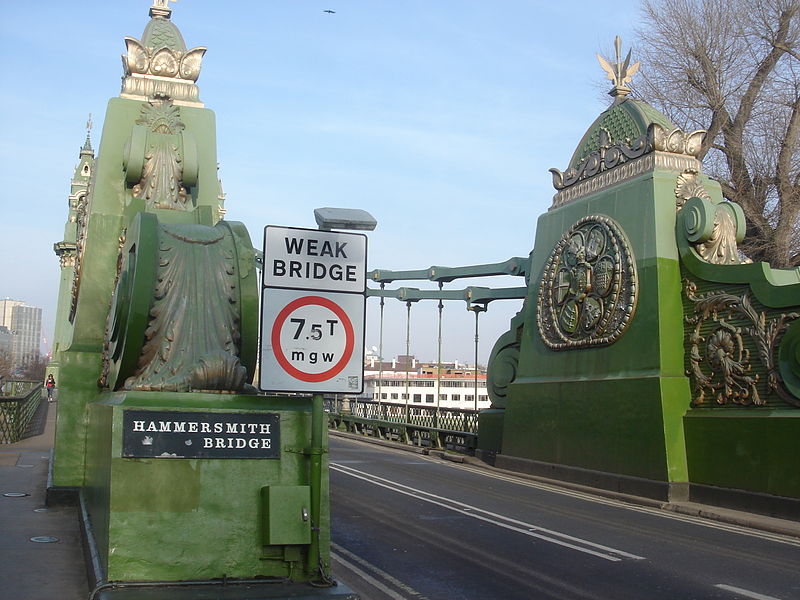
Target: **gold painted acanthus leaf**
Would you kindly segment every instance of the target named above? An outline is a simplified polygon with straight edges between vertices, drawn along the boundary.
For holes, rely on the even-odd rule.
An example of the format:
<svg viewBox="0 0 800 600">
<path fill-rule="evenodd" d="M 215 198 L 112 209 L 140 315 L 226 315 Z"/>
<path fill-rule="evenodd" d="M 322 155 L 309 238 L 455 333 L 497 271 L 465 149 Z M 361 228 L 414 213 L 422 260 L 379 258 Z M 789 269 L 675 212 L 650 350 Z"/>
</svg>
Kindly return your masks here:
<svg viewBox="0 0 800 600">
<path fill-rule="evenodd" d="M 199 47 L 188 50 L 181 60 L 180 67 L 180 77 L 194 81 L 196 81 L 200 73 L 202 59 L 208 48 L 203 47 Z"/>
<path fill-rule="evenodd" d="M 174 77 L 178 72 L 179 62 L 172 50 L 163 47 L 161 50 L 157 51 L 153 57 L 151 64 L 151 72 L 155 75 L 167 77 Z"/>
<path fill-rule="evenodd" d="M 133 73 L 143 74 L 147 73 L 150 65 L 150 58 L 146 48 L 136 39 L 129 37 L 124 38 L 127 49 L 127 56 L 123 56 L 123 62 L 125 67 L 126 75 Z"/>
</svg>

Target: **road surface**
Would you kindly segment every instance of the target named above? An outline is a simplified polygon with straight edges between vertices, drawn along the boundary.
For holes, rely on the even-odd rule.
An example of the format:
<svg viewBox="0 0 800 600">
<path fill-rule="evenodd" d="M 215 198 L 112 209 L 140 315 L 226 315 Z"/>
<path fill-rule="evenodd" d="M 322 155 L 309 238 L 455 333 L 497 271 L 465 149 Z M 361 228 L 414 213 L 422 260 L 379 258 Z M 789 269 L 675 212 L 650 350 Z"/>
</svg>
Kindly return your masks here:
<svg viewBox="0 0 800 600">
<path fill-rule="evenodd" d="M 558 599 L 659 600 L 709 599 L 800 600 L 800 540 L 585 494 L 478 467 L 332 436 L 330 459 L 332 533 L 335 576 L 361 594 L 364 600 L 505 600 Z"/>
</svg>

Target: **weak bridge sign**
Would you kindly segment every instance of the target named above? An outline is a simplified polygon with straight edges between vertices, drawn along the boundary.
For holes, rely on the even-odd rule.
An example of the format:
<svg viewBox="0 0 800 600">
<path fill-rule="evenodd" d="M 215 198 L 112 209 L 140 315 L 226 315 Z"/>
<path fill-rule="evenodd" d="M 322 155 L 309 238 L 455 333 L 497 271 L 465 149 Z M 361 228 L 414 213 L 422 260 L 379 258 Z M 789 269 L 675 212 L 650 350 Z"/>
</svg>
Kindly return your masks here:
<svg viewBox="0 0 800 600">
<path fill-rule="evenodd" d="M 361 234 L 272 226 L 266 226 L 264 237 L 264 262 L 262 296 L 260 389 L 271 391 L 319 393 L 360 393 L 363 389 L 364 323 L 366 280 L 366 236 Z"/>
</svg>

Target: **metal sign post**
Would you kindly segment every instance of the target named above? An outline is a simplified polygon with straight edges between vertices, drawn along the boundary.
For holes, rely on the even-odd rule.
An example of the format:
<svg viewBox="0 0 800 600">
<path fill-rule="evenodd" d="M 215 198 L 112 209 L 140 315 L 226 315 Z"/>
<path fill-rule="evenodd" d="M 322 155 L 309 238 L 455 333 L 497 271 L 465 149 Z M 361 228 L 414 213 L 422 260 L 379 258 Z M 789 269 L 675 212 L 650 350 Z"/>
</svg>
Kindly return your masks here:
<svg viewBox="0 0 800 600">
<path fill-rule="evenodd" d="M 325 422 L 322 392 L 360 394 L 363 390 L 364 321 L 365 317 L 367 244 L 365 235 L 329 231 L 330 227 L 372 230 L 375 220 L 365 211 L 325 208 L 314 211 L 320 230 L 266 226 L 264 238 L 264 262 L 262 295 L 260 388 L 264 390 L 290 392 L 312 392 L 311 446 L 305 450 L 310 460 L 312 538 L 308 558 L 309 571 L 314 572 L 319 562 L 319 573 L 324 573 L 320 559 L 320 526 Z"/>
</svg>

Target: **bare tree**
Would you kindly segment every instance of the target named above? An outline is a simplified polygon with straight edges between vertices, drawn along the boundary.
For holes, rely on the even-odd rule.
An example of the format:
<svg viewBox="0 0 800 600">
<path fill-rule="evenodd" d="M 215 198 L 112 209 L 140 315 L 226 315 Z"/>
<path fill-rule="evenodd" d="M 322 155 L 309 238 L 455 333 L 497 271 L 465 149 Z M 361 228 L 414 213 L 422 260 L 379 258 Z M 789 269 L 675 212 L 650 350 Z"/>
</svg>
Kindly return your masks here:
<svg viewBox="0 0 800 600">
<path fill-rule="evenodd" d="M 14 370 L 14 366 L 11 353 L 9 350 L 0 349 L 0 381 L 4 381 L 11 378 Z"/>
<path fill-rule="evenodd" d="M 700 155 L 707 173 L 720 181 L 724 197 L 742 206 L 748 222 L 747 237 L 740 249 L 753 260 L 770 262 L 775 268 L 800 266 L 800 152 L 798 141 L 800 134 L 800 0 L 642 0 L 642 19 L 636 51 L 642 63 L 642 76 L 635 88 L 637 95 L 661 110 L 678 126 L 685 130 L 706 129 L 708 133 Z"/>
<path fill-rule="evenodd" d="M 43 357 L 37 352 L 30 357 L 25 363 L 22 368 L 21 373 L 22 378 L 26 380 L 37 381 L 44 381 L 46 369 L 49 362 L 47 358 Z"/>
</svg>

